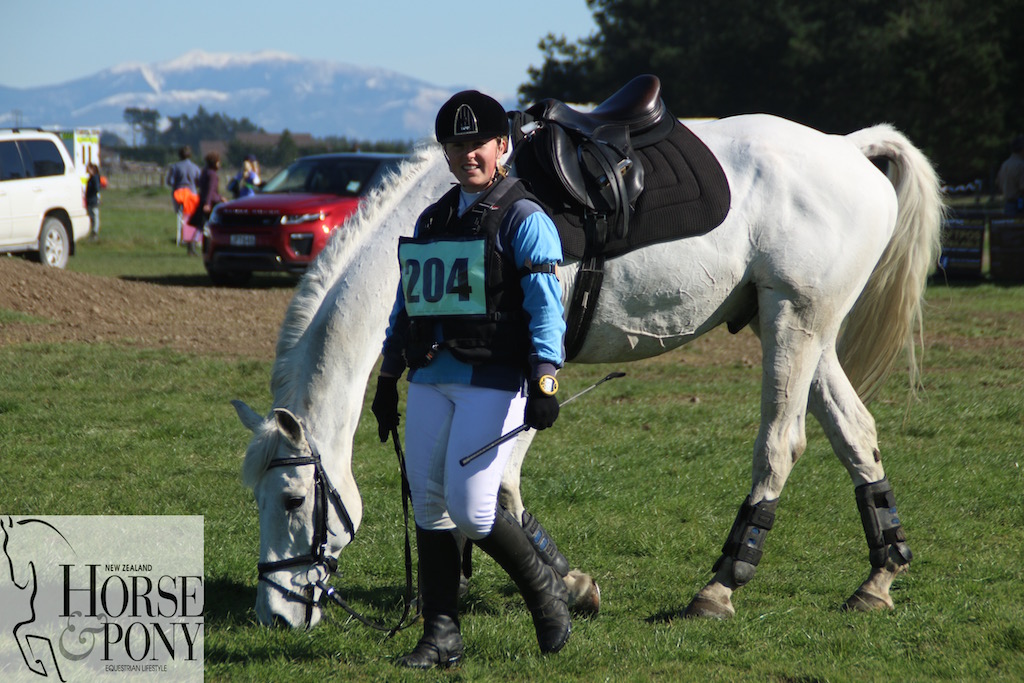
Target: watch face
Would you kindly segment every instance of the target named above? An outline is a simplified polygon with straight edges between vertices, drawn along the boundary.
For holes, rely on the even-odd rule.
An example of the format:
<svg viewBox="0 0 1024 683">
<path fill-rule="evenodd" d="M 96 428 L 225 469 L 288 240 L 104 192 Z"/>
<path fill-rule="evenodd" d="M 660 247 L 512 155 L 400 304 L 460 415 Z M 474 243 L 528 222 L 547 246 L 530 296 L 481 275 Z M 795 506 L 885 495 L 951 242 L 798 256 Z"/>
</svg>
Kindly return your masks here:
<svg viewBox="0 0 1024 683">
<path fill-rule="evenodd" d="M 556 378 L 551 375 L 543 375 L 538 381 L 540 390 L 547 395 L 555 395 L 558 389 L 558 383 Z"/>
</svg>

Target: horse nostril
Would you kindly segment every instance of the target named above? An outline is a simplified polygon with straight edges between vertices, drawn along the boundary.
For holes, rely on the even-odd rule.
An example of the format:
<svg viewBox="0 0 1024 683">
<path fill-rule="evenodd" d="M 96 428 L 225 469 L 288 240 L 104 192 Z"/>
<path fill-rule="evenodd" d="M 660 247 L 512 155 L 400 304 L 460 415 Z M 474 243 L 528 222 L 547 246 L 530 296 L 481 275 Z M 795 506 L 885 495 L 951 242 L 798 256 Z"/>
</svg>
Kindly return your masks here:
<svg viewBox="0 0 1024 683">
<path fill-rule="evenodd" d="M 280 615 L 274 615 L 271 621 L 271 626 L 275 628 L 283 628 L 290 629 L 291 625 L 285 618 Z"/>
</svg>

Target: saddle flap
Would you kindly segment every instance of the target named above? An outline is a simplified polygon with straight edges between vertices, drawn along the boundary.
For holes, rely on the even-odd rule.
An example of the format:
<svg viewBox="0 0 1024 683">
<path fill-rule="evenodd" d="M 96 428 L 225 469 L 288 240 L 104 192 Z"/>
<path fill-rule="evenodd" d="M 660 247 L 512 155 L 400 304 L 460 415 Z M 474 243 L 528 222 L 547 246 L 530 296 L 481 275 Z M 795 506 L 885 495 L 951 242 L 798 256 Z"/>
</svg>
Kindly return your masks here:
<svg viewBox="0 0 1024 683">
<path fill-rule="evenodd" d="M 577 145 L 563 127 L 558 125 L 547 125 L 540 136 L 544 138 L 546 154 L 540 154 L 541 158 L 546 158 L 550 165 L 550 169 L 574 201 L 590 209 L 594 208 L 593 204 L 588 197 L 586 181 L 578 161 L 578 154 Z"/>
<path fill-rule="evenodd" d="M 586 170 L 585 177 L 588 182 L 588 194 L 594 201 L 594 208 L 599 211 L 614 212 L 628 209 L 634 205 L 644 188 L 644 167 L 632 146 L 628 128 L 621 126 L 606 126 L 596 130 L 593 138 L 582 141 L 578 149 L 579 165 Z M 604 199 L 604 207 L 597 206 L 596 197 Z"/>
<path fill-rule="evenodd" d="M 621 126 L 602 126 L 594 131 L 594 136 L 578 136 L 557 123 L 547 122 L 544 128 L 538 131 L 537 138 L 542 147 L 538 156 L 549 166 L 549 170 L 576 203 L 590 210 L 607 213 L 617 212 L 634 203 L 643 189 L 643 166 L 633 155 L 627 127 Z"/>
</svg>

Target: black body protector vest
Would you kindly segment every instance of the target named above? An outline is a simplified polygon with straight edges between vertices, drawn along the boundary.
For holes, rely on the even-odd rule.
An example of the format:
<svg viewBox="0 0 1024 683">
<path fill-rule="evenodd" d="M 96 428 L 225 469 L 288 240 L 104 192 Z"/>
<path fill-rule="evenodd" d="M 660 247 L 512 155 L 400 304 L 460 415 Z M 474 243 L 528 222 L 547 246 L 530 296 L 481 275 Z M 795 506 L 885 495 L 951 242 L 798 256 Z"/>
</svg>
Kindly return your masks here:
<svg viewBox="0 0 1024 683">
<path fill-rule="evenodd" d="M 499 364 L 525 369 L 531 346 L 527 315 L 522 306 L 524 297 L 519 279 L 528 272 L 517 269 L 512 253 L 502 253 L 498 240 L 498 231 L 511 206 L 520 199 L 536 200 L 517 178 L 498 179 L 460 218 L 458 211 L 460 188 L 456 186 L 420 216 L 418 236 L 400 239 L 399 248 L 405 309 L 410 322 L 405 351 L 406 361 L 411 368 L 426 366 L 438 350 L 446 347 L 458 360 L 471 364 Z"/>
</svg>

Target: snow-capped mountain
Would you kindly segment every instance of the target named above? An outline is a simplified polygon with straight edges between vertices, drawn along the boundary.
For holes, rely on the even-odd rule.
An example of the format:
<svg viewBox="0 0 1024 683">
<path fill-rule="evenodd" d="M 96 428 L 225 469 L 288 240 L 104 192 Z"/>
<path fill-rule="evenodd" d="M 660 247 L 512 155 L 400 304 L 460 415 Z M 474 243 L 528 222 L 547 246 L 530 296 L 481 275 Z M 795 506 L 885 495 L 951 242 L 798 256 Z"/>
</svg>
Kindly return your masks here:
<svg viewBox="0 0 1024 683">
<path fill-rule="evenodd" d="M 155 108 L 162 116 L 194 115 L 198 107 L 238 119 L 246 117 L 269 132 L 310 133 L 316 137 L 339 136 L 363 140 L 415 140 L 430 134 L 437 109 L 458 87 L 437 86 L 387 70 L 355 66 L 338 62 L 303 59 L 280 52 L 221 54 L 193 51 L 167 62 L 149 64 L 131 63 L 119 65 L 91 76 L 56 85 L 31 88 L 11 88 L 0 85 L 0 127 L 18 126 L 103 128 L 131 140 L 122 112 L 129 107 Z"/>
</svg>

